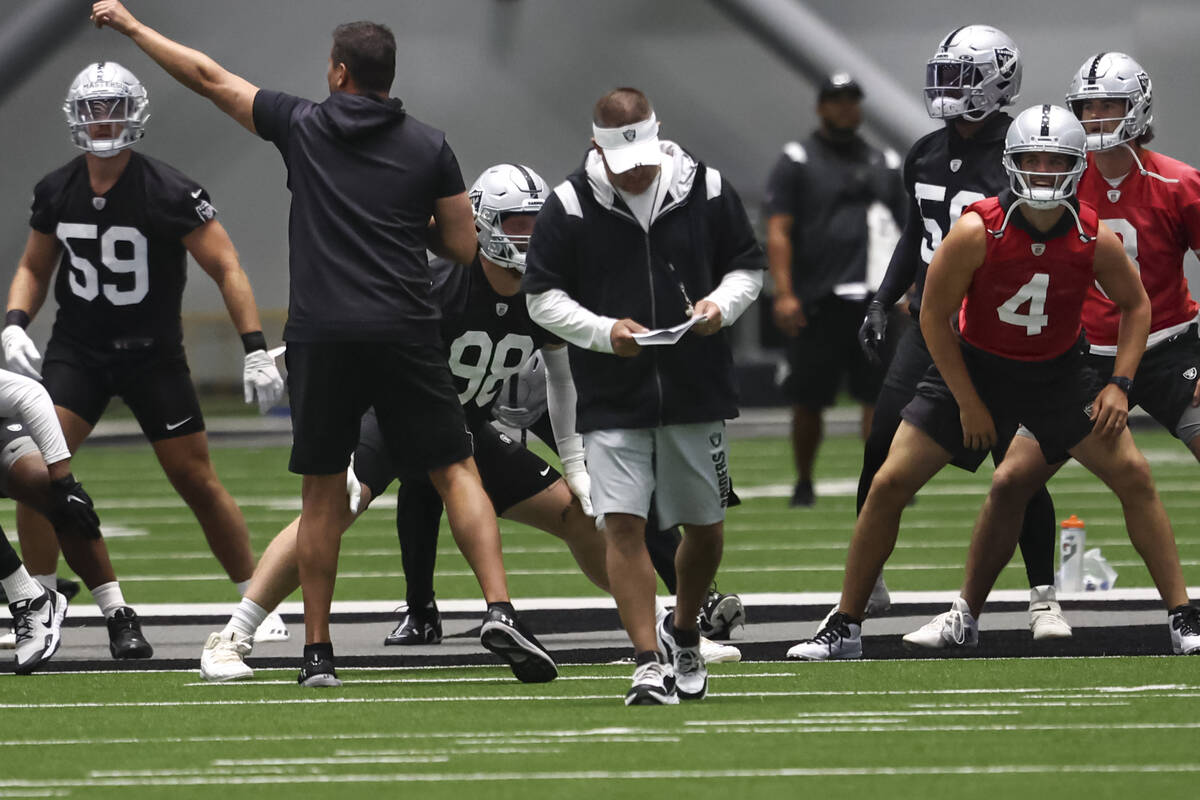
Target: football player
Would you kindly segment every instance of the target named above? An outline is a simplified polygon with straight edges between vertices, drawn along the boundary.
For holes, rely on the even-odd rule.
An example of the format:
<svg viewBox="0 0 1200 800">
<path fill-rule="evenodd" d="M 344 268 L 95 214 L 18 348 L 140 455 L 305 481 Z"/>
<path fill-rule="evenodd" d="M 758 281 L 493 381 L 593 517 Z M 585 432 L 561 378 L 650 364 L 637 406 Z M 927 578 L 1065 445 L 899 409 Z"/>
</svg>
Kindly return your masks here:
<svg viewBox="0 0 1200 800">
<path fill-rule="evenodd" d="M 264 413 L 282 396 L 283 382 L 266 347 L 251 287 L 205 189 L 169 165 L 131 149 L 144 135 L 148 112 L 147 90 L 131 72 L 114 62 L 87 65 L 72 81 L 63 105 L 72 143 L 84 153 L 44 177 L 35 187 L 28 240 L 10 288 L 2 345 L 9 369 L 45 381 L 72 453 L 87 439 L 113 395 L 121 397 L 132 410 L 169 480 L 196 516 L 212 550 L 231 579 L 243 591 L 255 567 L 247 528 L 239 508 L 220 482 L 210 461 L 203 417 L 190 376 L 182 341 L 181 304 L 189 252 L 218 286 L 245 348 L 244 383 L 247 403 L 255 397 Z M 107 621 L 114 658 L 147 658 L 153 652 L 110 570 L 102 584 L 88 584 Z M 25 505 L 18 506 L 18 530 L 26 563 L 43 582 L 52 585 L 57 552 L 52 529 L 41 515 Z M 53 278 L 58 311 L 44 360 L 25 329 L 41 307 Z M 286 629 L 277 617 L 262 635 L 286 637 Z"/>
<path fill-rule="evenodd" d="M 1127 54 L 1101 51 L 1085 60 L 1074 76 L 1065 98 L 1087 133 L 1087 167 L 1079 181 L 1079 200 L 1096 209 L 1104 223 L 1122 240 L 1126 254 L 1137 269 L 1151 302 L 1151 322 L 1145 353 L 1134 374 L 1115 368 L 1120 319 L 1119 307 L 1096 285 L 1083 300 L 1083 325 L 1089 345 L 1088 361 L 1101 378 L 1125 390 L 1130 406 L 1139 405 L 1200 458 L 1200 409 L 1198 307 L 1189 292 L 1182 262 L 1188 250 L 1200 249 L 1200 173 L 1195 168 L 1144 147 L 1152 137 L 1152 84 L 1149 74 Z M 976 527 L 963 598 L 985 598 L 1011 553 L 1001 516 L 1020 508 L 1025 496 L 1046 482 L 1064 463 L 1047 462 L 1031 433 L 1022 429 L 994 476 L 991 497 Z M 1200 626 L 1194 612 L 1185 610 L 1171 616 L 1173 650 L 1179 654 L 1190 640 L 1200 652 Z"/>
<path fill-rule="evenodd" d="M 952 30 L 941 41 L 926 67 L 925 103 L 930 117 L 944 121 L 944 127 L 916 141 L 906 157 L 901 175 L 910 200 L 906 224 L 879 291 L 870 305 L 859 335 L 866 350 L 877 355 L 885 335 L 888 310 L 913 286 L 908 310 L 919 322 L 926 271 L 944 236 L 969 204 L 1000 193 L 1009 183 L 1001 162 L 1005 134 L 1012 119 L 1003 109 L 1017 100 L 1022 76 L 1021 54 L 1011 37 L 988 25 L 970 25 Z M 884 462 L 906 406 L 932 362 L 919 325 L 911 325 L 898 342 L 879 395 L 866 444 L 858 488 L 857 508 L 861 513 L 876 472 Z M 1048 492 L 1042 491 L 1031 501 L 1024 524 L 1021 546 L 1031 590 L 1031 626 L 1035 639 L 1071 636 L 1053 595 L 1053 550 L 1056 525 L 1053 505 Z M 869 527 L 865 538 L 848 554 L 840 609 L 856 620 L 886 611 L 891 602 L 879 568 L 891 553 L 883 540 L 871 539 Z M 1008 444 L 1000 441 L 992 456 L 998 462 Z"/>
</svg>

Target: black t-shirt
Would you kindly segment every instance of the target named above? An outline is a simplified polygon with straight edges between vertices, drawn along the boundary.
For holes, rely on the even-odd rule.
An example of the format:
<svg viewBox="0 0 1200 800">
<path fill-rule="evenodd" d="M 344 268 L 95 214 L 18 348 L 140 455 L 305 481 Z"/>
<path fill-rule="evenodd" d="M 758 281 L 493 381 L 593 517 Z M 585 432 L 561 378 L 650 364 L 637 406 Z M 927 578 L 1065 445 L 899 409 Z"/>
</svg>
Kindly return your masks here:
<svg viewBox="0 0 1200 800">
<path fill-rule="evenodd" d="M 400 101 L 336 92 L 321 103 L 262 89 L 254 99 L 253 115 L 256 132 L 276 145 L 285 161 L 292 198 L 289 222 L 290 313 L 283 337 L 290 341 L 395 340 L 436 342 L 438 312 L 430 296 L 430 277 L 426 253 L 426 231 L 436 200 L 465 191 L 458 163 L 442 132 L 407 115 Z"/>
<path fill-rule="evenodd" d="M 51 339 L 76 347 L 103 352 L 121 348 L 120 340 L 138 340 L 138 349 L 171 350 L 182 346 L 181 304 L 186 278 L 186 250 L 180 239 L 216 216 L 205 189 L 167 164 L 134 151 L 117 183 L 103 196 L 96 196 L 90 186 L 86 160 L 83 154 L 43 178 L 35 187 L 30 225 L 39 232 L 56 237 L 64 247 L 55 285 L 58 310 Z"/>
<path fill-rule="evenodd" d="M 904 186 L 909 196 L 909 211 L 905 227 L 877 296 L 888 306 L 899 299 L 910 286 L 915 283 L 912 311 L 918 313 L 923 291 L 926 272 L 934 252 L 964 209 L 972 203 L 996 195 L 1009 186 L 1009 180 L 1002 163 L 1005 135 L 1013 118 L 999 111 L 987 119 L 971 138 L 961 138 L 952 122 L 918 140 L 909 151 L 903 169 Z"/>
<path fill-rule="evenodd" d="M 519 370 L 536 349 L 557 341 L 551 334 L 533 323 L 529 317 L 523 292 L 512 296 L 499 295 L 491 286 L 477 257 L 471 266 L 461 266 L 444 259 L 436 259 L 430 264 L 434 277 L 435 301 L 442 311 L 441 334 L 460 400 L 471 424 L 490 417 L 490 410 L 505 379 Z"/>
</svg>

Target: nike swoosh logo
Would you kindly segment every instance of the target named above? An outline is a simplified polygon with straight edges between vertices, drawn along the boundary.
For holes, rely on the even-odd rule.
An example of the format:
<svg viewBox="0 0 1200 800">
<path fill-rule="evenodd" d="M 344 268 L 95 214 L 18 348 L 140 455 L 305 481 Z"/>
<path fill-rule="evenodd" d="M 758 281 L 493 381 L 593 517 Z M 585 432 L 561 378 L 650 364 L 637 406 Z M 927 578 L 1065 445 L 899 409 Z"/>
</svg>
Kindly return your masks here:
<svg viewBox="0 0 1200 800">
<path fill-rule="evenodd" d="M 540 471 L 539 475 L 543 477 L 547 475 L 551 467 L 547 466 L 544 470 Z"/>
<path fill-rule="evenodd" d="M 169 423 L 164 426 L 167 431 L 172 431 L 178 428 L 186 423 L 194 417 L 190 416 L 180 421 L 175 423 Z"/>
<path fill-rule="evenodd" d="M 86 501 L 76 496 L 72 495 L 68 495 L 68 502 L 73 501 L 86 505 Z"/>
<path fill-rule="evenodd" d="M 203 191 L 202 189 L 198 189 L 190 193 L 191 197 L 195 199 L 199 198 Z"/>
</svg>

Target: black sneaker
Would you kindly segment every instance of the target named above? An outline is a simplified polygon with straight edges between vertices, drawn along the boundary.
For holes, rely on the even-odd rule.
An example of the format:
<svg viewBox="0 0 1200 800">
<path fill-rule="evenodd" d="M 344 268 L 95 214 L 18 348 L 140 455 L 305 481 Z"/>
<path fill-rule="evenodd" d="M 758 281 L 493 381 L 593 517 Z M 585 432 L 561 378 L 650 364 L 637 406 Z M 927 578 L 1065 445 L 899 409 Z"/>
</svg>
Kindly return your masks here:
<svg viewBox="0 0 1200 800">
<path fill-rule="evenodd" d="M 306 645 L 302 664 L 297 678 L 299 686 L 307 688 L 333 688 L 343 685 L 335 670 L 331 645 L 327 644 L 323 646 Z"/>
<path fill-rule="evenodd" d="M 812 507 L 815 503 L 815 496 L 812 482 L 801 480 L 796 483 L 791 499 L 788 506 L 792 508 L 803 507 Z"/>
<path fill-rule="evenodd" d="M 153 656 L 153 648 L 143 635 L 140 622 L 136 613 L 132 608 L 124 606 L 117 609 L 106 621 L 110 643 L 110 651 L 113 658 L 118 660 L 135 659 L 147 659 Z"/>
<path fill-rule="evenodd" d="M 481 628 L 480 640 L 482 645 L 508 663 L 516 678 L 523 683 L 538 683 L 553 681 L 559 675 L 554 660 L 541 644 L 518 620 L 510 605 L 490 604 Z"/>
<path fill-rule="evenodd" d="M 385 636 L 384 646 L 405 646 L 438 644 L 442 642 L 443 633 L 439 613 L 435 603 L 431 602 L 418 612 L 409 607 L 405 608 L 399 621 L 391 633 Z"/>
<path fill-rule="evenodd" d="M 719 641 L 729 640 L 734 628 L 745 625 L 746 615 L 742 602 L 737 594 L 722 594 L 714 588 L 708 593 L 706 601 L 700 612 L 698 620 L 701 634 L 710 640 Z"/>
</svg>

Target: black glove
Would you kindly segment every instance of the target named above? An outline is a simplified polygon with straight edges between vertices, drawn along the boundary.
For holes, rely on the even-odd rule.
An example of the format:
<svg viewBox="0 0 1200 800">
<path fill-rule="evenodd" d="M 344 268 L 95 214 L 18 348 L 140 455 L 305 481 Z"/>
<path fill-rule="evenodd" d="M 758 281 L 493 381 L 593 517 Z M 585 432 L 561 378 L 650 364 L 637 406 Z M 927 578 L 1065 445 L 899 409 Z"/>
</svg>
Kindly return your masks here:
<svg viewBox="0 0 1200 800">
<path fill-rule="evenodd" d="M 879 351 L 885 340 L 887 324 L 887 310 L 879 300 L 872 300 L 868 305 L 865 317 L 859 331 L 859 343 L 864 353 L 870 362 L 877 365 L 881 364 L 882 360 Z"/>
<path fill-rule="evenodd" d="M 99 539 L 101 535 L 99 519 L 94 509 L 93 501 L 73 475 L 69 475 L 50 481 L 50 501 L 49 518 L 56 530 L 61 533 L 69 533 L 89 539 Z"/>
</svg>

